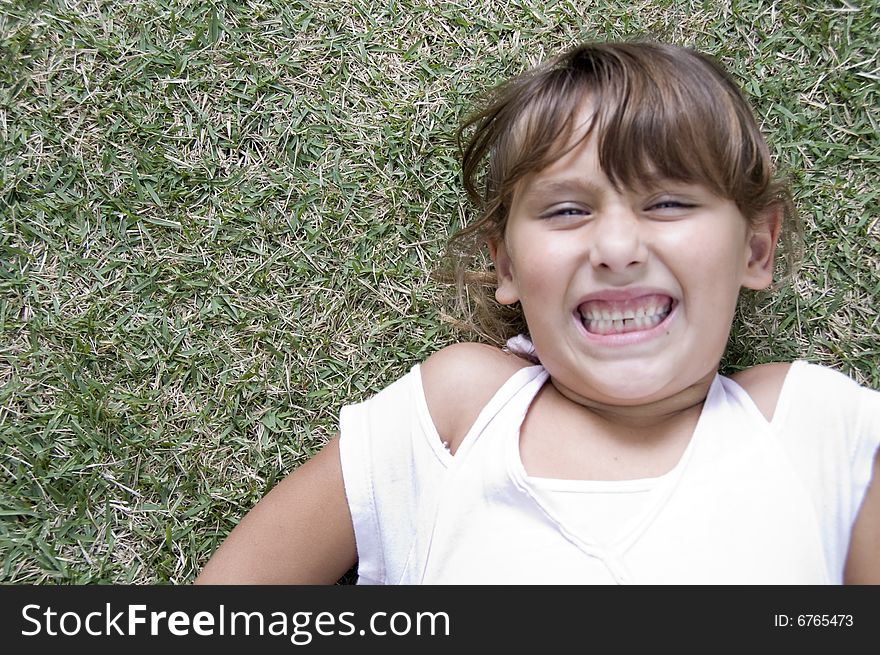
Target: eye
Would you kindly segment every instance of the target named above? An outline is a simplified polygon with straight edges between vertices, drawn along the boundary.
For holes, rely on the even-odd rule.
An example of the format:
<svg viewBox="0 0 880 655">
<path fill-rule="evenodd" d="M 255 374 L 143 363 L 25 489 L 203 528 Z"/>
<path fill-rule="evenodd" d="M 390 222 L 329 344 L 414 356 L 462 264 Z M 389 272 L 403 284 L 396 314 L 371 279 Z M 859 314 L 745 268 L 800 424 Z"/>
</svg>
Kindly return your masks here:
<svg viewBox="0 0 880 655">
<path fill-rule="evenodd" d="M 575 205 L 564 205 L 551 208 L 541 214 L 541 218 L 545 219 L 579 217 L 590 215 L 590 210 L 584 207 Z"/>
<path fill-rule="evenodd" d="M 693 203 L 688 203 L 676 200 L 662 200 L 651 205 L 647 208 L 650 210 L 679 209 L 689 209 L 695 207 Z"/>
<path fill-rule="evenodd" d="M 662 200 L 659 202 L 657 202 L 651 205 L 650 209 L 677 209 L 680 207 L 693 207 L 693 205 L 676 200 Z"/>
</svg>

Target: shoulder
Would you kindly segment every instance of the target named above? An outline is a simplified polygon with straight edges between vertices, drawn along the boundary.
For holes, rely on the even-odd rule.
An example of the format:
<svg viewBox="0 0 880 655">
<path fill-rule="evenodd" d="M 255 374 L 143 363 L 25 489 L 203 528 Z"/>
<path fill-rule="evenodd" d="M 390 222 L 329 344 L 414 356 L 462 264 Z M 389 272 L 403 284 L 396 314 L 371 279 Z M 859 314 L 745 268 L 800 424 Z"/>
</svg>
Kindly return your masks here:
<svg viewBox="0 0 880 655">
<path fill-rule="evenodd" d="M 755 366 L 738 372 L 730 376 L 734 381 L 746 391 L 758 408 L 768 421 L 773 419 L 781 391 L 791 367 L 791 363 L 774 362 Z"/>
<path fill-rule="evenodd" d="M 813 408 L 827 413 L 831 406 L 841 411 L 859 411 L 859 407 L 873 414 L 877 414 L 880 392 L 861 385 L 851 377 L 833 368 L 804 361 L 797 361 L 792 363 L 771 363 L 759 365 L 735 373 L 729 377 L 745 390 L 769 421 L 785 406 L 795 406 L 801 411 Z"/>
<path fill-rule="evenodd" d="M 448 442 L 453 452 L 476 419 L 482 409 L 507 379 L 519 370 L 532 365 L 529 361 L 489 345 L 469 342 L 464 342 L 451 345 L 433 354 L 420 365 L 420 369 L 425 398 L 433 422 L 442 439 Z"/>
</svg>

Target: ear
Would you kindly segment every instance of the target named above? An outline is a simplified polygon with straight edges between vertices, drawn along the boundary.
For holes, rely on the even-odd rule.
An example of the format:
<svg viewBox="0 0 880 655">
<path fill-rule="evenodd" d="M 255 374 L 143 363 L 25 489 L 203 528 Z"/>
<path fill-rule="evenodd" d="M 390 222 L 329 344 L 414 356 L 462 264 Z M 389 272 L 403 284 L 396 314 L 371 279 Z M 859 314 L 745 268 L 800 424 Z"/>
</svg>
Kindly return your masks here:
<svg viewBox="0 0 880 655">
<path fill-rule="evenodd" d="M 762 213 L 758 220 L 749 230 L 750 234 L 747 246 L 747 263 L 743 281 L 744 287 L 756 290 L 765 289 L 772 283 L 773 278 L 776 248 L 782 224 L 782 218 L 783 210 L 781 205 L 774 204 Z"/>
<path fill-rule="evenodd" d="M 509 256 L 503 238 L 500 240 L 491 240 L 487 242 L 491 258 L 495 268 L 497 278 L 495 296 L 497 301 L 503 305 L 509 305 L 518 301 L 519 297 L 514 278 L 514 274 Z"/>
</svg>

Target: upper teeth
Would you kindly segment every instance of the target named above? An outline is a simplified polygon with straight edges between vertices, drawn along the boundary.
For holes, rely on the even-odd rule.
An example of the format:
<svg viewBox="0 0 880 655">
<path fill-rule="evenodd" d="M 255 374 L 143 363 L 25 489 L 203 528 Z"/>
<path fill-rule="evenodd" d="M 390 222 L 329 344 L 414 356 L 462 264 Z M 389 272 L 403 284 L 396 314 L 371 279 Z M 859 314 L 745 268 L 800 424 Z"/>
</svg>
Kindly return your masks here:
<svg viewBox="0 0 880 655">
<path fill-rule="evenodd" d="M 581 311 L 582 318 L 589 320 L 623 320 L 648 317 L 651 318 L 666 311 L 666 306 L 649 305 L 635 309 L 620 310 L 618 309 L 612 310 L 604 309 L 590 308 L 585 311 Z"/>
</svg>

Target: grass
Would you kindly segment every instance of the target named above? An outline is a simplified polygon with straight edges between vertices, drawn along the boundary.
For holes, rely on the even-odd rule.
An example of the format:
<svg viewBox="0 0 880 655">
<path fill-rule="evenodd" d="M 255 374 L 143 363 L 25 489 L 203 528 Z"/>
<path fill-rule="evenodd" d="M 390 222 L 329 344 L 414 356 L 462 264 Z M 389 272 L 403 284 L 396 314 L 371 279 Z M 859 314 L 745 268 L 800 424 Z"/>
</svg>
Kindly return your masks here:
<svg viewBox="0 0 880 655">
<path fill-rule="evenodd" d="M 862 382 L 878 388 L 880 251 L 877 205 L 878 123 L 877 2 L 700 2 L 515 2 L 389 1 L 113 2 L 0 0 L 0 560 L 0 583 L 188 583 L 235 523 L 277 481 L 316 451 L 334 431 L 339 406 L 365 398 L 443 345 L 464 337 L 441 319 L 447 291 L 429 279 L 448 235 L 467 218 L 450 137 L 460 117 L 487 86 L 581 40 L 646 34 L 697 47 L 721 58 L 748 90 L 782 164 L 790 171 L 806 228 L 805 262 L 794 284 L 762 299 L 735 326 L 727 368 L 798 356 L 840 368 Z"/>
</svg>

